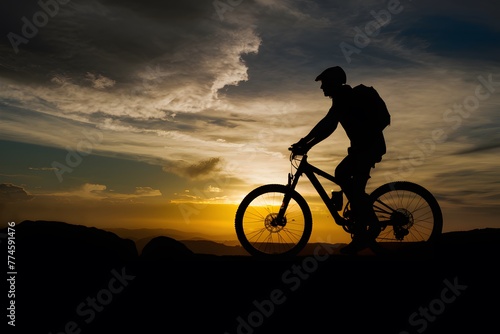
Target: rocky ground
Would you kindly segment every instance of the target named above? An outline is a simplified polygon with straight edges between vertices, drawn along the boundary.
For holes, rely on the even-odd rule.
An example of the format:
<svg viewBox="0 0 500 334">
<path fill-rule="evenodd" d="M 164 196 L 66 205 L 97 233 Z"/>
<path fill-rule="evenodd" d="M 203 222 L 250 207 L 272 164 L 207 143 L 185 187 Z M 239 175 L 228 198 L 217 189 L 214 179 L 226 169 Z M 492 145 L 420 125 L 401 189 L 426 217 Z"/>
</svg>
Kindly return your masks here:
<svg viewBox="0 0 500 334">
<path fill-rule="evenodd" d="M 433 253 L 420 256 L 383 257 L 374 255 L 346 256 L 327 251 L 316 255 L 305 255 L 284 261 L 264 261 L 245 256 L 221 256 L 197 254 L 178 241 L 167 237 L 155 238 L 138 253 L 134 242 L 103 230 L 55 222 L 26 222 L 16 227 L 16 245 L 15 316 L 16 332 L 59 333 L 272 333 L 302 332 L 313 333 L 446 333 L 455 331 L 481 333 L 497 332 L 497 320 L 500 276 L 497 271 L 500 252 L 500 229 L 491 229 L 446 233 Z"/>
</svg>

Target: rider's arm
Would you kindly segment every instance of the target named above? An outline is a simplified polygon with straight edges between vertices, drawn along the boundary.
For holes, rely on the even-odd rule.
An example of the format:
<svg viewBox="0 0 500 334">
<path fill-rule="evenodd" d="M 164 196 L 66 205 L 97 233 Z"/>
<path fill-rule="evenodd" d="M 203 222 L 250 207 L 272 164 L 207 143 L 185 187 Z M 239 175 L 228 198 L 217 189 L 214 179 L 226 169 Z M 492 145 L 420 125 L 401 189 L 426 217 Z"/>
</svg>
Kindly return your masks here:
<svg viewBox="0 0 500 334">
<path fill-rule="evenodd" d="M 308 150 L 318 143 L 322 141 L 331 135 L 336 129 L 339 121 L 336 113 L 332 107 L 325 117 L 318 122 L 316 126 L 303 138 L 299 142 L 300 144 L 308 146 L 307 147 Z"/>
</svg>

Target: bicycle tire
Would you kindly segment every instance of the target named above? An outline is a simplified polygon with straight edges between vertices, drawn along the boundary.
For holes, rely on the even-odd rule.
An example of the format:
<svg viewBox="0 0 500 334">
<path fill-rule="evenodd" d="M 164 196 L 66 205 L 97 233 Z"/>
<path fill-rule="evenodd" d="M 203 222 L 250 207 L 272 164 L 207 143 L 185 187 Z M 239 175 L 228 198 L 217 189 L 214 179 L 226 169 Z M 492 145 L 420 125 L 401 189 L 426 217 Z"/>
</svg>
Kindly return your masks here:
<svg viewBox="0 0 500 334">
<path fill-rule="evenodd" d="M 395 254 L 403 252 L 419 252 L 431 250 L 442 233 L 443 221 L 442 212 L 438 202 L 431 192 L 422 186 L 408 181 L 397 181 L 382 185 L 373 191 L 370 196 L 376 214 L 382 229 L 371 248 L 375 253 L 382 254 Z M 391 223 L 386 225 L 387 220 Z"/>
<path fill-rule="evenodd" d="M 295 256 L 306 246 L 312 231 L 312 217 L 310 209 L 304 198 L 294 190 L 285 213 L 285 226 L 273 226 L 273 219 L 279 211 L 285 194 L 290 190 L 286 185 L 270 184 L 261 186 L 253 190 L 243 199 L 238 208 L 235 217 L 235 228 L 238 239 L 243 248 L 252 256 L 263 258 L 279 258 Z"/>
</svg>

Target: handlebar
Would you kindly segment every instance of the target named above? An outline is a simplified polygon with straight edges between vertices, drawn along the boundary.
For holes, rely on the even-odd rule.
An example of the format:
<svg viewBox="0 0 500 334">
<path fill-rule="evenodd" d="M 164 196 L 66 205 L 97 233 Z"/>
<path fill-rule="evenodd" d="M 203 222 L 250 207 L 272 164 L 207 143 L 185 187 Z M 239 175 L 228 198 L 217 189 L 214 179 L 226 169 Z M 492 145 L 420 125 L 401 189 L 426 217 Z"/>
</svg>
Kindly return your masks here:
<svg viewBox="0 0 500 334">
<path fill-rule="evenodd" d="M 291 151 L 290 160 L 292 160 L 297 156 L 306 156 L 307 154 L 307 149 L 303 147 L 294 147 L 293 145 L 289 147 L 288 150 Z"/>
</svg>

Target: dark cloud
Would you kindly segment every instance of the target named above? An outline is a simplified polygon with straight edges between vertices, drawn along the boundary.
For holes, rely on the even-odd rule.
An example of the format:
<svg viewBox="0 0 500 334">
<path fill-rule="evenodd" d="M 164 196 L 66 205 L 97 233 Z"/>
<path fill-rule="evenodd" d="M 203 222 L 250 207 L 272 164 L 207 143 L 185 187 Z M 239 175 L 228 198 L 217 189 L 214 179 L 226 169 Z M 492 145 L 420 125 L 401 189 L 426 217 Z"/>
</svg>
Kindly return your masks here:
<svg viewBox="0 0 500 334">
<path fill-rule="evenodd" d="M 450 133 L 448 137 L 448 141 L 462 144 L 462 148 L 455 151 L 454 154 L 459 155 L 465 155 L 485 152 L 497 150 L 500 146 L 500 131 L 498 111 L 495 105 L 486 101 L 484 105 L 480 105 L 478 109 L 473 112 L 468 118 L 463 120 L 461 126 L 455 131 Z"/>
<path fill-rule="evenodd" d="M 456 170 L 456 169 L 443 172 L 439 173 L 436 173 L 435 176 L 437 179 L 442 180 L 446 179 L 446 181 L 453 180 L 463 179 L 465 177 L 469 177 L 475 174 L 475 169 L 471 168 L 467 168 L 469 169 L 462 169 Z"/>
<path fill-rule="evenodd" d="M 118 115 L 111 115 L 101 112 L 94 113 L 88 116 L 88 119 L 94 123 L 97 124 L 111 120 L 114 124 L 129 125 L 137 129 L 146 129 L 149 131 L 155 130 L 162 131 L 171 131 L 175 130 L 191 132 L 201 130 L 209 130 L 212 126 L 216 129 L 221 128 L 234 128 L 238 126 L 239 121 L 251 122 L 252 120 L 236 115 L 232 115 L 224 116 L 217 113 L 204 111 L 197 113 L 182 113 L 165 110 L 161 110 L 163 115 L 156 118 L 150 118 L 138 119 L 126 115 L 122 116 Z"/>
<path fill-rule="evenodd" d="M 221 160 L 220 158 L 210 158 L 210 159 L 198 162 L 197 164 L 193 164 L 188 166 L 185 170 L 187 175 L 193 178 L 199 178 L 197 177 L 208 175 L 212 173 L 220 170 L 220 166 Z"/>
<path fill-rule="evenodd" d="M 496 142 L 497 143 L 485 143 L 478 145 L 473 146 L 473 147 L 460 150 L 456 152 L 455 153 L 455 154 L 460 155 L 472 154 L 477 153 L 482 153 L 482 152 L 495 150 L 500 148 L 500 143 Z"/>
<path fill-rule="evenodd" d="M 7 183 L 3 183 L 5 184 L 0 184 L 0 203 L 17 202 L 29 200 L 34 197 L 26 192 L 22 187 Z"/>
<path fill-rule="evenodd" d="M 421 41 L 423 40 L 427 41 L 427 45 L 426 50 L 451 59 L 455 58 L 456 54 L 460 54 L 462 61 L 466 58 L 472 59 L 476 61 L 484 60 L 497 61 L 496 55 L 500 52 L 500 36 L 499 31 L 495 28 L 487 25 L 483 22 L 472 22 L 466 18 L 459 19 L 454 17 L 440 15 L 438 16 L 424 16 L 407 29 L 400 34 L 409 42 L 414 38 Z"/>
<path fill-rule="evenodd" d="M 208 59 L 219 59 L 224 60 L 227 47 L 216 47 L 231 40 L 231 31 L 227 29 L 219 22 L 213 19 L 214 9 L 211 3 L 189 0 L 180 2 L 136 1 L 72 1 L 59 7 L 43 26 L 35 28 L 31 36 L 25 36 L 23 28 L 26 24 L 22 18 L 26 18 L 32 23 L 34 14 L 43 10 L 35 3 L 0 12 L 0 21 L 3 21 L 1 33 L 5 38 L 0 39 L 0 74 L 19 81 L 46 83 L 56 75 L 65 76 L 71 79 L 74 84 L 93 85 L 88 80 L 88 73 L 97 78 L 101 75 L 107 79 L 115 81 L 119 87 L 141 79 L 136 76 L 149 64 L 161 64 L 169 74 L 180 72 L 184 77 L 183 81 L 179 75 L 174 79 L 185 83 L 187 78 L 210 81 L 214 77 L 201 68 L 200 64 Z M 24 38 L 22 43 L 13 41 L 8 35 Z"/>
<path fill-rule="evenodd" d="M 222 158 L 215 157 L 204 160 L 198 162 L 193 164 L 188 164 L 177 162 L 168 164 L 168 165 L 163 167 L 163 171 L 169 172 L 191 179 L 203 179 L 208 178 L 214 175 L 214 173 L 221 171 Z"/>
</svg>

